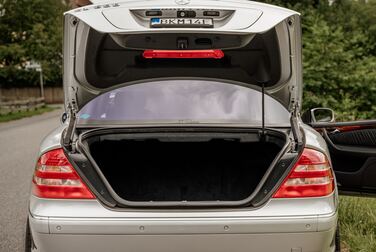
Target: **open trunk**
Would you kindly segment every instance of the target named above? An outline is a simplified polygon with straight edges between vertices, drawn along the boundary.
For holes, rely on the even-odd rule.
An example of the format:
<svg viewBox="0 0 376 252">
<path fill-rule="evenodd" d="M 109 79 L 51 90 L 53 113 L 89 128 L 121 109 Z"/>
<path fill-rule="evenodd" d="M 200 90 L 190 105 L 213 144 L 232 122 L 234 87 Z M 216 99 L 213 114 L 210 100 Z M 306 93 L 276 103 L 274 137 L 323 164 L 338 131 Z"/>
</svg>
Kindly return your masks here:
<svg viewBox="0 0 376 252">
<path fill-rule="evenodd" d="M 253 200 L 268 198 L 288 167 L 283 160 L 280 165 L 273 162 L 288 143 L 290 138 L 275 129 L 291 129 L 296 146 L 301 146 L 299 130 L 296 116 L 301 102 L 301 34 L 299 13 L 249 1 L 222 1 L 219 9 L 217 1 L 191 0 L 190 7 L 177 8 L 174 2 L 164 2 L 156 6 L 155 1 L 132 1 L 106 6 L 95 6 L 65 13 L 64 26 L 64 87 L 69 123 L 63 137 L 63 146 L 72 153 L 72 159 L 77 158 L 77 169 L 99 200 L 117 206 L 214 206 L 255 205 Z M 92 132 L 83 137 L 78 129 L 111 127 L 106 133 Z M 168 128 L 165 133 L 149 133 L 160 129 L 164 126 Z M 266 128 L 267 134 L 265 138 L 260 137 L 261 127 Z M 77 153 L 75 136 L 79 136 Z M 209 17 L 207 13 L 217 13 Z"/>
<path fill-rule="evenodd" d="M 84 141 L 92 157 L 115 193 L 124 200 L 130 202 L 223 202 L 247 200 L 253 193 L 276 157 L 285 144 L 285 140 L 275 136 L 267 136 L 264 140 L 260 140 L 257 133 L 247 134 L 232 134 L 220 136 L 218 134 L 190 135 L 183 133 L 166 136 L 162 134 L 149 136 L 133 134 L 113 134 L 93 136 Z"/>
</svg>

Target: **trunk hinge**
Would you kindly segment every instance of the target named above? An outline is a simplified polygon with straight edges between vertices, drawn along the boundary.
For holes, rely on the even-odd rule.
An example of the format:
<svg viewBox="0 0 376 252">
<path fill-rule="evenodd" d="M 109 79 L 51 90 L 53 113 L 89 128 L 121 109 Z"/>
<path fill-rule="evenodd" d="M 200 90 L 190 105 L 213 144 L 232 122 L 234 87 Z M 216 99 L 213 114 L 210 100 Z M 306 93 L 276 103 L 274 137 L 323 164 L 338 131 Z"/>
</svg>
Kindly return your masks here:
<svg viewBox="0 0 376 252">
<path fill-rule="evenodd" d="M 69 149 L 69 150 L 73 150 L 74 148 L 73 143 L 76 126 L 76 118 L 78 110 L 77 104 L 75 99 L 71 99 L 73 100 L 68 104 L 68 115 L 69 121 L 68 126 L 66 129 L 63 139 L 63 146 Z"/>
<path fill-rule="evenodd" d="M 262 129 L 260 133 L 260 139 L 261 141 L 265 141 L 266 136 L 265 119 L 265 85 L 269 82 L 270 78 L 269 68 L 267 66 L 264 57 L 262 57 L 257 69 L 256 76 L 257 83 L 262 87 L 262 102 L 261 106 L 262 112 Z"/>
<path fill-rule="evenodd" d="M 294 151 L 298 151 L 303 145 L 303 141 L 302 136 L 299 125 L 298 121 L 299 111 L 299 107 L 300 107 L 298 103 L 295 103 L 292 110 L 290 119 L 292 130 L 293 138 L 294 138 L 292 142 L 293 144 L 293 149 Z"/>
<path fill-rule="evenodd" d="M 261 141 L 264 141 L 265 139 L 266 134 L 265 131 L 265 84 L 266 83 L 262 82 L 262 126 L 261 137 Z"/>
</svg>

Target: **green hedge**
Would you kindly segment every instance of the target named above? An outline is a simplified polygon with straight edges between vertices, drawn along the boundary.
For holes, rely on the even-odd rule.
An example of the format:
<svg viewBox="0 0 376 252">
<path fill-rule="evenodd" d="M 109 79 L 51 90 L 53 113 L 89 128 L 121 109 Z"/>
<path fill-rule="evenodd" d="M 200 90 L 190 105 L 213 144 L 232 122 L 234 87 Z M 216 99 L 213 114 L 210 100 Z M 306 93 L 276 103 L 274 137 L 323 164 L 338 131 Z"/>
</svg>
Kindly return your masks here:
<svg viewBox="0 0 376 252">
<path fill-rule="evenodd" d="M 376 118 L 376 1 L 339 1 L 331 5 L 326 1 L 309 1 L 264 1 L 284 6 L 302 13 L 304 85 L 304 108 L 321 107 L 331 107 L 337 112 L 340 120 L 348 120 L 372 118 Z"/>
</svg>

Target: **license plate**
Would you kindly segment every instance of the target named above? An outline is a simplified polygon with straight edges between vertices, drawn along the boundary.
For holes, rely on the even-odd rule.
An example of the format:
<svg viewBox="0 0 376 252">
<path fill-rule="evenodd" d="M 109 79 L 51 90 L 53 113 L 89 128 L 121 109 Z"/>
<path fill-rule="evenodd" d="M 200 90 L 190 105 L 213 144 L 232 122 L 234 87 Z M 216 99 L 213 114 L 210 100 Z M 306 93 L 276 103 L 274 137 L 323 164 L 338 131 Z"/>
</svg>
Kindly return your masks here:
<svg viewBox="0 0 376 252">
<path fill-rule="evenodd" d="M 153 28 L 213 28 L 213 19 L 207 18 L 152 18 L 150 21 L 150 26 Z"/>
</svg>

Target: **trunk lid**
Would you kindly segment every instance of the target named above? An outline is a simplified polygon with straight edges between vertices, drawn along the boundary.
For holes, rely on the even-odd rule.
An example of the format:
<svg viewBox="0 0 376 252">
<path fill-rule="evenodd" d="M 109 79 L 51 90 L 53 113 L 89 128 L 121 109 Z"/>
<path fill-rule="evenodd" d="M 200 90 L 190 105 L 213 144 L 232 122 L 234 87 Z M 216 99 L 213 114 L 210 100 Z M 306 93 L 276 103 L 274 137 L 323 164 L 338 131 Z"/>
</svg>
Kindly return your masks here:
<svg viewBox="0 0 376 252">
<path fill-rule="evenodd" d="M 302 84 L 301 63 L 301 38 L 299 14 L 293 11 L 265 4 L 248 1 L 201 1 L 195 0 L 185 1 L 158 0 L 160 1 L 125 1 L 121 2 L 95 1 L 96 5 L 91 5 L 65 12 L 64 47 L 64 85 L 66 109 L 78 111 L 91 100 L 103 93 L 121 86 L 147 79 L 173 78 L 184 77 L 231 80 L 257 89 L 265 84 L 265 92 L 282 103 L 290 112 L 300 106 Z M 187 49 L 197 50 L 210 49 L 220 49 L 224 51 L 225 59 L 182 62 L 181 64 L 175 60 L 171 63 L 155 60 L 148 61 L 142 57 L 143 50 L 150 49 L 176 50 L 180 39 L 187 42 Z M 151 19 L 171 18 L 173 22 L 180 22 L 177 16 L 182 11 L 199 19 L 211 19 L 214 27 L 189 27 L 185 25 L 170 26 L 162 28 L 151 27 Z M 270 76 L 269 80 L 262 83 L 256 80 L 259 64 L 265 59 Z M 246 59 L 242 55 L 244 47 L 250 53 Z M 110 51 L 115 51 L 125 57 L 115 57 Z M 211 65 L 198 71 L 197 67 Z"/>
</svg>

